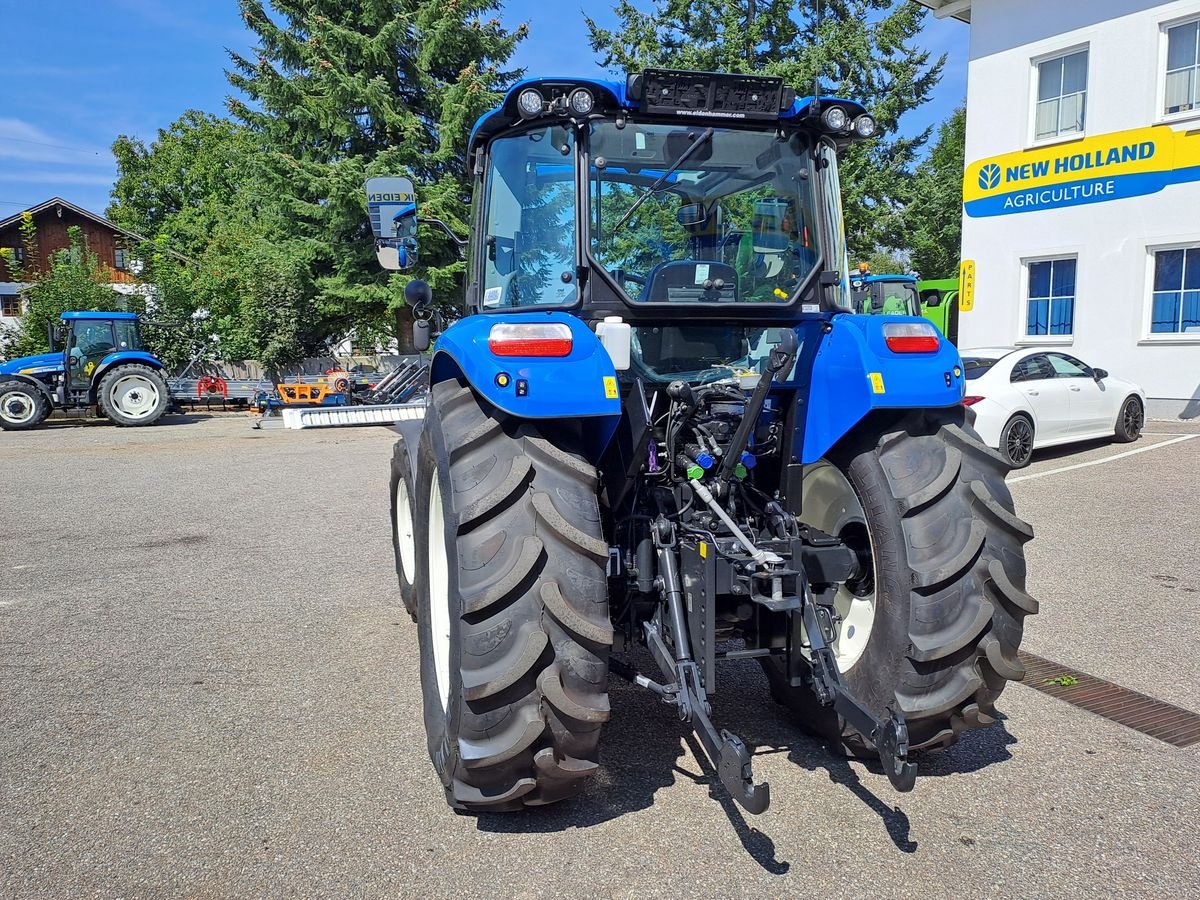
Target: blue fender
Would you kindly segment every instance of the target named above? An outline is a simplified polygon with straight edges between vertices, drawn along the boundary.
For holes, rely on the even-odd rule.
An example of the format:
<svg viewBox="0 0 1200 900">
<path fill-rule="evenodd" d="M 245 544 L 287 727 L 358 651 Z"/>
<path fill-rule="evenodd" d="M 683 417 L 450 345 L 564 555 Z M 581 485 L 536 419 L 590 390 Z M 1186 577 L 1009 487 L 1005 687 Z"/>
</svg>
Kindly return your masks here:
<svg viewBox="0 0 1200 900">
<path fill-rule="evenodd" d="M 161 361 L 146 351 L 127 350 L 110 353 L 101 359 L 93 374 L 93 380 L 100 378 L 106 370 L 115 365 L 131 363 L 137 363 L 146 365 L 161 371 L 164 367 Z"/>
<path fill-rule="evenodd" d="M 874 408 L 910 409 L 951 407 L 960 403 L 966 391 L 958 349 L 943 338 L 937 350 L 923 353 L 896 353 L 887 348 L 882 329 L 889 322 L 928 322 L 915 317 L 839 314 L 830 319 L 831 330 L 821 338 L 813 328 L 804 336 L 810 341 L 817 340 L 811 383 L 807 391 L 807 414 L 804 420 L 802 463 L 811 463 L 821 458 Z"/>
<path fill-rule="evenodd" d="M 469 316 L 453 324 L 437 339 L 430 374 L 430 386 L 461 375 L 475 392 L 502 411 L 516 417 L 532 419 L 588 418 L 585 430 L 589 445 L 588 454 L 593 460 L 598 459 L 622 417 L 615 367 L 604 346 L 580 318 L 562 312 L 521 312 Z M 492 326 L 502 323 L 526 323 L 551 322 L 567 324 L 572 334 L 572 348 L 568 356 L 555 358 L 495 356 L 487 343 Z"/>
<path fill-rule="evenodd" d="M 134 350 L 126 350 L 111 353 L 102 358 L 93 372 L 91 380 L 91 391 L 94 392 L 101 379 L 109 369 L 118 365 L 132 363 L 143 364 L 160 371 L 164 368 L 163 363 L 146 351 Z"/>
</svg>

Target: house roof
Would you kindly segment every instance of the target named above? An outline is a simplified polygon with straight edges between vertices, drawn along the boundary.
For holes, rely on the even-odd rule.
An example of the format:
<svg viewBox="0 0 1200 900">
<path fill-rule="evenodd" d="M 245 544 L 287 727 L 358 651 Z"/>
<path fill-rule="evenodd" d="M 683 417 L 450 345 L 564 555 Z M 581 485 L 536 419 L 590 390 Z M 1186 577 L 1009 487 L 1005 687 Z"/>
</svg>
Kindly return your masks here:
<svg viewBox="0 0 1200 900">
<path fill-rule="evenodd" d="M 971 22 L 971 0 L 916 0 L 922 5 L 932 10 L 937 18 L 945 18 L 952 17 L 968 24 Z"/>
<path fill-rule="evenodd" d="M 26 213 L 35 215 L 55 207 L 60 207 L 71 211 L 100 225 L 127 236 L 141 242 L 147 240 L 140 235 L 122 228 L 105 218 L 67 201 L 60 197 L 54 197 L 44 202 L 12 215 L 0 221 L 0 230 L 19 222 Z"/>
<path fill-rule="evenodd" d="M 19 222 L 26 213 L 36 215 L 52 208 L 59 207 L 69 210 L 100 225 L 125 236 L 139 243 L 146 243 L 148 239 L 138 233 L 122 228 L 109 220 L 74 204 L 60 197 L 54 197 L 46 201 L 10 216 L 0 221 L 0 231 Z M 173 250 L 166 250 L 170 255 L 186 262 L 192 262 L 189 258 Z"/>
</svg>

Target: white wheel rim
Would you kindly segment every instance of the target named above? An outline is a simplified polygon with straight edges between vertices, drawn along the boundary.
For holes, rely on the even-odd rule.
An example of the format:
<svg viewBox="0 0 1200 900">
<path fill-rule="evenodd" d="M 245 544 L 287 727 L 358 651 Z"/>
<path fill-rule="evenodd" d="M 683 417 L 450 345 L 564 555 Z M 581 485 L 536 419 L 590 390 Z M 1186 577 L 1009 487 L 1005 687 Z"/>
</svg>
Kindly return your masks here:
<svg viewBox="0 0 1200 900">
<path fill-rule="evenodd" d="M 159 392 L 157 386 L 148 378 L 134 373 L 120 378 L 110 388 L 110 399 L 114 407 L 123 415 L 132 419 L 142 419 L 151 415 L 159 404 Z"/>
<path fill-rule="evenodd" d="M 14 425 L 19 425 L 27 423 L 33 419 L 36 413 L 37 405 L 33 396 L 23 391 L 14 390 L 5 393 L 0 403 L 0 416 L 7 422 Z"/>
<path fill-rule="evenodd" d="M 429 569 L 427 578 L 430 602 L 429 607 L 430 632 L 438 691 L 444 709 L 448 709 L 450 686 L 450 622 L 451 616 L 448 577 L 448 558 L 445 534 L 445 523 L 438 475 L 435 471 L 431 480 L 427 540 Z"/>
<path fill-rule="evenodd" d="M 869 524 L 861 503 L 844 474 L 829 462 L 822 460 L 805 468 L 802 487 L 803 511 L 800 517 L 803 522 L 832 535 L 839 536 L 861 525 L 870 537 Z M 849 671 L 860 659 L 870 638 L 875 618 L 876 592 L 873 585 L 868 593 L 857 594 L 845 585 L 840 585 L 835 600 L 835 608 L 840 617 L 832 647 L 840 672 Z"/>
<path fill-rule="evenodd" d="M 411 499 L 405 478 L 400 478 L 397 483 L 395 498 L 397 548 L 402 572 L 406 581 L 410 584 L 414 582 L 413 574 L 415 570 L 415 541 Z"/>
</svg>

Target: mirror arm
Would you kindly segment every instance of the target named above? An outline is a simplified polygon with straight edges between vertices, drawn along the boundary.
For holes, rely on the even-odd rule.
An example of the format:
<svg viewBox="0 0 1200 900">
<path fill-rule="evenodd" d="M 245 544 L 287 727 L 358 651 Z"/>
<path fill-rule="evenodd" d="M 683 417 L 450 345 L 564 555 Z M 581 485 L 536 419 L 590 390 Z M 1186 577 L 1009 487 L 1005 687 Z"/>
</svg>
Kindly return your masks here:
<svg viewBox="0 0 1200 900">
<path fill-rule="evenodd" d="M 461 238 L 453 232 L 449 226 L 443 221 L 437 218 L 420 216 L 417 220 L 420 223 L 435 225 L 439 227 L 460 249 L 466 247 L 468 243 L 467 238 Z"/>
</svg>

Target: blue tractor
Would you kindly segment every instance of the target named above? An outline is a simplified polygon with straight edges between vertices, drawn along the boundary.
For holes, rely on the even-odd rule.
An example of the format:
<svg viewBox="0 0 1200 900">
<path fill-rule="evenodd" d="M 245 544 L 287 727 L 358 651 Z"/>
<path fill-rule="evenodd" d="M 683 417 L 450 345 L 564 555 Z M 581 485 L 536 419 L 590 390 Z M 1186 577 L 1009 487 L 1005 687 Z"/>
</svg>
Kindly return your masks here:
<svg viewBox="0 0 1200 900">
<path fill-rule="evenodd" d="M 142 347 L 137 314 L 124 312 L 65 312 L 59 325 L 50 328 L 50 352 L 0 363 L 0 428 L 7 430 L 27 430 L 42 424 L 54 409 L 86 409 L 95 406 L 117 426 L 152 425 L 167 412 L 171 398 L 161 362 Z"/>
<path fill-rule="evenodd" d="M 477 179 L 467 255 L 466 315 L 436 337 L 424 421 L 399 423 L 391 480 L 394 547 L 401 597 L 417 623 L 427 747 L 450 806 L 471 812 L 518 810 L 574 796 L 598 770 L 612 675 L 651 691 L 693 728 L 721 784 L 751 813 L 767 808 L 769 787 L 755 780 L 746 743 L 714 720 L 711 703 L 725 660 L 757 660 L 776 700 L 838 752 L 877 758 L 898 790 L 913 788 L 916 752 L 949 746 L 964 729 L 990 724 L 1004 684 L 1023 675 L 1018 653 L 1024 618 L 1038 608 L 1025 589 L 1024 545 L 1033 532 L 1014 512 L 1003 460 L 981 443 L 968 422 L 960 357 L 920 316 L 853 313 L 838 181 L 838 149 L 871 137 L 876 125 L 858 102 L 795 95 L 779 79 L 650 69 L 618 84 L 576 77 L 520 81 L 473 129 L 467 164 Z M 413 280 L 406 291 L 416 310 L 415 340 L 428 346 L 430 288 Z"/>
</svg>

